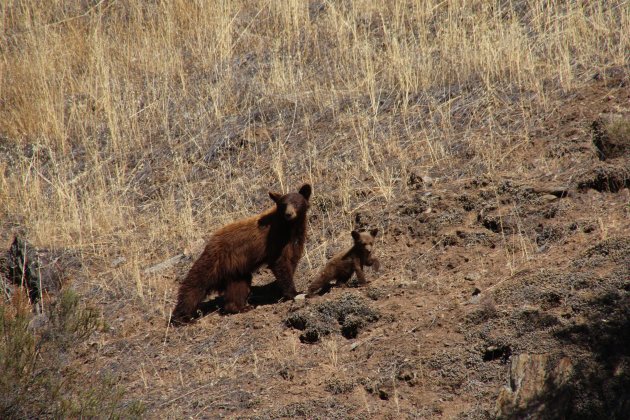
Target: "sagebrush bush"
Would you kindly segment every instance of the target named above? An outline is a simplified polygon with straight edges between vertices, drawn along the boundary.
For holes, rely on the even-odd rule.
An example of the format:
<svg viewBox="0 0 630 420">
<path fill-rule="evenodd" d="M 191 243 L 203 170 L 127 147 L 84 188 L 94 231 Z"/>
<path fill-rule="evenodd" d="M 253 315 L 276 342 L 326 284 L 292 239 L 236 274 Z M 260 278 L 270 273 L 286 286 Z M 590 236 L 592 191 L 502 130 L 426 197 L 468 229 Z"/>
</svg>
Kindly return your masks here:
<svg viewBox="0 0 630 420">
<path fill-rule="evenodd" d="M 78 295 L 71 290 L 64 290 L 51 305 L 47 314 L 34 316 L 26 299 L 18 293 L 11 302 L 3 301 L 0 305 L 0 418 L 39 418 L 43 417 L 66 418 L 89 417 L 126 418 L 140 416 L 143 410 L 139 403 L 122 401 L 123 392 L 112 377 L 86 377 L 69 362 L 69 357 L 78 346 L 101 325 L 100 317 L 97 311 L 81 304 Z"/>
</svg>

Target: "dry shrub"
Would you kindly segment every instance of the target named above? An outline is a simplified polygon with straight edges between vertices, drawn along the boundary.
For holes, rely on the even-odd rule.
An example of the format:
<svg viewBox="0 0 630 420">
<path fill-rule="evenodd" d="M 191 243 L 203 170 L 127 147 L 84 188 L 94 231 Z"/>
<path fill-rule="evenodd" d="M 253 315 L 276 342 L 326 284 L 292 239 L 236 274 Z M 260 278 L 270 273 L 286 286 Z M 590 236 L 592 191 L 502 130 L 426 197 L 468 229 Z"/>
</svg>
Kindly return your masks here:
<svg viewBox="0 0 630 420">
<path fill-rule="evenodd" d="M 72 354 L 102 323 L 97 312 L 80 304 L 77 294 L 66 289 L 51 306 L 47 315 L 33 315 L 25 293 L 16 293 L 12 303 L 3 302 L 0 306 L 0 389 L 0 416 L 4 418 L 33 418 L 100 417 L 105 415 L 116 418 L 141 415 L 144 409 L 137 402 L 123 400 L 123 390 L 117 386 L 114 378 L 104 377 L 86 377 L 69 361 Z"/>
</svg>

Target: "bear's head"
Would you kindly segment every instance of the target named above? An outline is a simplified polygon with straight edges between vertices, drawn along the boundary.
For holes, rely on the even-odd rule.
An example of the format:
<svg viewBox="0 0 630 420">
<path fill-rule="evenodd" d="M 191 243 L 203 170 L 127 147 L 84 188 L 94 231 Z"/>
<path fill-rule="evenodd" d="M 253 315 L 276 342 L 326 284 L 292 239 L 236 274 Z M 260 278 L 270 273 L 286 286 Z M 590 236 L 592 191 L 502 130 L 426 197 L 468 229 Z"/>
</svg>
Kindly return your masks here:
<svg viewBox="0 0 630 420">
<path fill-rule="evenodd" d="M 279 193 L 269 192 L 270 198 L 276 203 L 277 209 L 277 213 L 282 216 L 283 219 L 290 222 L 295 220 L 299 217 L 305 215 L 309 207 L 309 199 L 311 195 L 312 189 L 309 184 L 304 184 L 297 193 L 290 193 L 283 195 Z"/>
<path fill-rule="evenodd" d="M 352 231 L 351 234 L 353 238 L 355 246 L 367 255 L 369 256 L 373 248 L 374 241 L 376 236 L 378 232 L 378 229 L 373 229 L 368 232 L 359 232 L 355 230 Z"/>
</svg>

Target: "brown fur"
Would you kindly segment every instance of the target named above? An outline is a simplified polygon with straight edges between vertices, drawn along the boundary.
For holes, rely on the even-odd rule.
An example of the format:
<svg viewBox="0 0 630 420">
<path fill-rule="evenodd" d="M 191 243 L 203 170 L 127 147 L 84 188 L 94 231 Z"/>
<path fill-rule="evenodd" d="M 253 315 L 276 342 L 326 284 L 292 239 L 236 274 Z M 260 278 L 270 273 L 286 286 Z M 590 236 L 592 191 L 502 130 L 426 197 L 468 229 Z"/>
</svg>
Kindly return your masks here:
<svg viewBox="0 0 630 420">
<path fill-rule="evenodd" d="M 173 312 L 173 322 L 186 322 L 193 318 L 200 304 L 208 294 L 214 291 L 224 293 L 225 303 L 224 310 L 229 313 L 238 313 L 252 308 L 247 304 L 252 278 L 252 272 L 265 264 L 269 266 L 282 290 L 285 298 L 292 299 L 297 293 L 293 280 L 294 271 L 303 253 L 306 236 L 306 218 L 312 186 L 304 184 L 297 193 L 290 193 L 285 195 L 269 192 L 270 197 L 277 205 L 258 215 L 237 221 L 218 230 L 209 240 L 202 254 L 195 262 L 179 288 L 177 304 Z"/>
<path fill-rule="evenodd" d="M 308 296 L 312 296 L 320 290 L 323 292 L 329 289 L 332 281 L 336 280 L 337 284 L 346 283 L 352 276 L 355 272 L 360 285 L 367 283 L 363 270 L 363 266 L 371 266 L 378 271 L 380 267 L 379 261 L 371 255 L 373 247 L 374 239 L 378 233 L 378 229 L 374 229 L 369 232 L 362 232 L 352 231 L 352 236 L 355 244 L 350 249 L 335 256 L 329 261 L 318 276 L 309 287 L 308 292 Z"/>
</svg>

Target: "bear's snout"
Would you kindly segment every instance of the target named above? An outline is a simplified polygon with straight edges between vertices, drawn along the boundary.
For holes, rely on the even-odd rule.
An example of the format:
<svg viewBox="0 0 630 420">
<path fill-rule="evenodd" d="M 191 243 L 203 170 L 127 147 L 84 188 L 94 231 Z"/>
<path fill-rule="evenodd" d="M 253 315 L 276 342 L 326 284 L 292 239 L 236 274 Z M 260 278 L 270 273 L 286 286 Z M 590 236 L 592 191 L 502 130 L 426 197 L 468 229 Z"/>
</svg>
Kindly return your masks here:
<svg viewBox="0 0 630 420">
<path fill-rule="evenodd" d="M 284 214 L 284 218 L 288 221 L 290 221 L 296 218 L 297 216 L 297 212 L 294 206 L 290 204 L 286 207 Z"/>
</svg>

